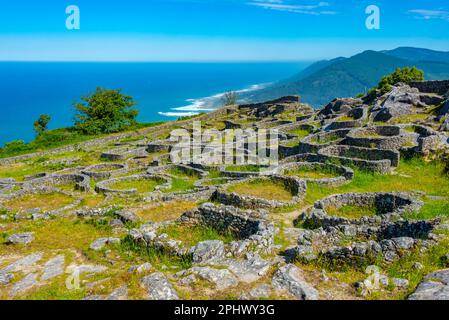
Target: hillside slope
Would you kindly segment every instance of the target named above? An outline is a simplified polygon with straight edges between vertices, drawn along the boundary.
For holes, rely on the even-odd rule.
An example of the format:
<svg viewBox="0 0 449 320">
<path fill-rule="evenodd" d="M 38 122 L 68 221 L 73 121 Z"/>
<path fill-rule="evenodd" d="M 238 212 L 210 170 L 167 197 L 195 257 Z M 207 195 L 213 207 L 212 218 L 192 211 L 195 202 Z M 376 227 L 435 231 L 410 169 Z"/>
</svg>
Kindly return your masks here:
<svg viewBox="0 0 449 320">
<path fill-rule="evenodd" d="M 414 66 L 424 70 L 428 80 L 441 80 L 449 77 L 449 53 L 433 51 L 424 49 L 406 48 L 399 48 L 394 50 L 381 52 L 371 51 L 366 51 L 349 58 L 340 58 L 318 62 L 294 76 L 264 89 L 250 93 L 242 97 L 246 100 L 257 101 L 269 100 L 282 95 L 300 95 L 303 101 L 317 107 L 325 104 L 335 97 L 353 96 L 374 87 L 384 75 L 390 73 L 399 67 Z"/>
</svg>

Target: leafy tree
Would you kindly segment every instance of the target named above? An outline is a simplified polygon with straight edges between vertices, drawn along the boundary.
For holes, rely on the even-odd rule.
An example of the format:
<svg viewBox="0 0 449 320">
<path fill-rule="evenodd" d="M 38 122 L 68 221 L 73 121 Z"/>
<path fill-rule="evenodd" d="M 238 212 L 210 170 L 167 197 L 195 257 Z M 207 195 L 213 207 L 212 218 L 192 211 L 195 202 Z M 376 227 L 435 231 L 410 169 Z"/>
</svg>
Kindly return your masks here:
<svg viewBox="0 0 449 320">
<path fill-rule="evenodd" d="M 223 103 L 224 106 L 228 106 L 237 104 L 238 94 L 235 92 L 227 92 L 223 95 L 222 99 Z"/>
<path fill-rule="evenodd" d="M 393 86 L 401 82 L 405 83 L 409 83 L 413 81 L 420 81 L 424 80 L 424 71 L 420 70 L 415 67 L 407 67 L 403 68 L 398 68 L 392 73 L 382 78 L 378 85 L 378 89 L 383 93 L 389 92 Z"/>
<path fill-rule="evenodd" d="M 138 115 L 138 110 L 133 107 L 137 105 L 132 97 L 122 94 L 120 90 L 111 90 L 98 87 L 93 94 L 81 98 L 82 102 L 75 103 L 74 107 L 76 111 L 75 120 L 75 129 L 84 134 L 95 134 L 119 132 L 127 129 L 136 124 L 136 119 Z"/>
<path fill-rule="evenodd" d="M 47 131 L 48 131 L 48 124 L 51 120 L 51 118 L 49 115 L 45 114 L 43 114 L 33 123 L 34 129 L 38 136 Z"/>
</svg>

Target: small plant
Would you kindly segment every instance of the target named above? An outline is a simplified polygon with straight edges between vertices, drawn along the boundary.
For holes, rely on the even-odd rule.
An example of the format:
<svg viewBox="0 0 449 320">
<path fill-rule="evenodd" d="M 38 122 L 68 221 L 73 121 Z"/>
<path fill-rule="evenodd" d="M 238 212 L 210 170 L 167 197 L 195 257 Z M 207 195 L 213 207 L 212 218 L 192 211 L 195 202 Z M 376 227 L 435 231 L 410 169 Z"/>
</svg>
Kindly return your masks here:
<svg viewBox="0 0 449 320">
<path fill-rule="evenodd" d="M 51 118 L 49 115 L 45 114 L 43 114 L 35 121 L 33 125 L 35 131 L 38 136 L 47 131 L 48 131 L 48 125 L 51 120 Z"/>
<path fill-rule="evenodd" d="M 223 104 L 224 106 L 228 106 L 235 105 L 237 104 L 238 96 L 239 95 L 235 92 L 228 92 L 224 94 L 222 98 Z"/>
</svg>

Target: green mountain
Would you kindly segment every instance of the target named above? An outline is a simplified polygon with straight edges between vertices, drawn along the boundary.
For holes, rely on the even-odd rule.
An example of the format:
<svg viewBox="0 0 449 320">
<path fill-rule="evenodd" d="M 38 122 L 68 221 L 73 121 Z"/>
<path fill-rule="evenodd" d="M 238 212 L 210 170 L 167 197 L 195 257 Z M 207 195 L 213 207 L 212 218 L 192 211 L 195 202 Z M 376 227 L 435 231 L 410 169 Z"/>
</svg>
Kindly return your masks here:
<svg viewBox="0 0 449 320">
<path fill-rule="evenodd" d="M 337 97 L 345 97 L 354 96 L 376 86 L 383 76 L 392 72 L 398 67 L 415 66 L 424 70 L 427 80 L 449 79 L 449 52 L 441 52 L 424 49 L 404 47 L 389 51 L 366 51 L 349 58 L 338 58 L 331 60 L 320 61 L 313 64 L 301 72 L 288 79 L 281 81 L 263 89 L 246 94 L 241 98 L 252 101 L 265 101 L 285 95 L 301 95 L 302 101 L 317 107 L 325 104 Z"/>
</svg>

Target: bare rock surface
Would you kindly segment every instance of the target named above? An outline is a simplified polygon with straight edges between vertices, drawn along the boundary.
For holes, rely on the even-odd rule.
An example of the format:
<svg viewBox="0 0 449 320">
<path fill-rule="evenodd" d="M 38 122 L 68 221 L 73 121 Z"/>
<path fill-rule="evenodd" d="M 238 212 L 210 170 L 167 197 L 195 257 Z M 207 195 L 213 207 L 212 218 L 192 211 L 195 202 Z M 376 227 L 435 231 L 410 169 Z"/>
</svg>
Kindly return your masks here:
<svg viewBox="0 0 449 320">
<path fill-rule="evenodd" d="M 173 286 L 163 273 L 159 272 L 147 276 L 141 279 L 141 283 L 142 287 L 146 289 L 148 293 L 149 298 L 153 300 L 178 300 L 179 298 Z"/>
</svg>

